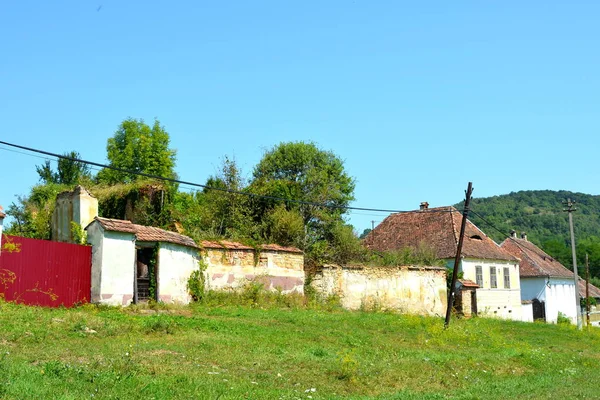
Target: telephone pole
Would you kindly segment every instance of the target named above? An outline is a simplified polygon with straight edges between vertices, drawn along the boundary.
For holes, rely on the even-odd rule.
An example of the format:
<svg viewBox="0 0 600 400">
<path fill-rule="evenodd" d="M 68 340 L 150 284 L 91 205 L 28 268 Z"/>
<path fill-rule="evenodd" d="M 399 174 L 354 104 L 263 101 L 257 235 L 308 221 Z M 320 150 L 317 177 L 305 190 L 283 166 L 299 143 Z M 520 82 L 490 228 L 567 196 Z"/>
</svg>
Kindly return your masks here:
<svg viewBox="0 0 600 400">
<path fill-rule="evenodd" d="M 448 301 L 444 327 L 446 328 L 449 326 L 452 309 L 455 297 L 455 289 L 458 272 L 458 266 L 460 262 L 464 236 L 471 198 L 472 192 L 472 182 L 469 182 L 466 194 L 463 213 L 459 240 L 453 268 L 451 284 L 448 295 Z"/>
<path fill-rule="evenodd" d="M 575 287 L 575 296 L 577 316 L 577 327 L 580 331 L 582 328 L 582 321 L 580 300 L 579 287 L 579 278 L 577 268 L 577 263 L 574 231 L 573 224 L 572 213 L 577 210 L 574 208 L 575 202 L 569 198 L 565 203 L 566 208 L 562 211 L 568 212 L 570 229 L 571 241 L 573 268 Z"/>
<path fill-rule="evenodd" d="M 590 307 L 589 286 L 589 258 L 587 252 L 586 255 L 586 325 L 589 330 L 590 324 Z"/>
</svg>

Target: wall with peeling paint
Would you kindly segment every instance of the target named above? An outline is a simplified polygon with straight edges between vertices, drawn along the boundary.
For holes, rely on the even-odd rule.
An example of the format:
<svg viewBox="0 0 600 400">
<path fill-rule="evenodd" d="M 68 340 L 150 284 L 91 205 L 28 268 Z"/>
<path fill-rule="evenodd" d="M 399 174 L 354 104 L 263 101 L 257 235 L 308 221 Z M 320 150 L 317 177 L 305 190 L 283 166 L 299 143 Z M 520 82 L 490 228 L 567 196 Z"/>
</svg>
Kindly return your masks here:
<svg viewBox="0 0 600 400">
<path fill-rule="evenodd" d="M 250 282 L 257 282 L 263 284 L 266 290 L 279 290 L 283 293 L 303 293 L 305 277 L 304 270 L 304 254 L 279 251 L 260 251 L 255 260 L 255 250 L 241 250 L 219 249 L 205 249 L 204 259 L 208 266 L 205 272 L 206 278 L 206 289 L 211 290 L 239 289 Z"/>
<path fill-rule="evenodd" d="M 105 231 L 96 222 L 87 227 L 88 241 L 92 246 L 92 269 L 91 290 L 92 302 L 118 306 L 130 305 L 133 300 L 135 253 L 135 237 L 133 233 L 128 233 Z"/>
<path fill-rule="evenodd" d="M 197 249 L 170 243 L 160 243 L 158 259 L 159 259 L 157 282 L 159 300 L 168 303 L 181 303 L 188 304 L 191 300 L 187 288 L 188 279 L 193 271 L 199 269 L 199 255 Z"/>
<path fill-rule="evenodd" d="M 320 294 L 326 296 L 335 295 L 339 296 L 343 307 L 348 309 L 377 308 L 398 310 L 405 313 L 428 315 L 444 315 L 447 303 L 446 272 L 445 268 L 433 267 L 411 267 L 407 266 L 395 267 L 348 266 L 327 265 L 317 268 L 310 284 Z"/>
</svg>

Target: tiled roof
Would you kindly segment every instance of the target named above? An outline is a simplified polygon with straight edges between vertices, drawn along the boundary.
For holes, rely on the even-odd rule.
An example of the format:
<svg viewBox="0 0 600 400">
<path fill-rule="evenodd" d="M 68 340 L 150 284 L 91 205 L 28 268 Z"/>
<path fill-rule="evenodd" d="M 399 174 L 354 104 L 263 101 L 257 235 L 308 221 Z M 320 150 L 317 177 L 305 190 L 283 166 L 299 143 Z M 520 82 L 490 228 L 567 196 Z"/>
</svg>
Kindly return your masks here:
<svg viewBox="0 0 600 400">
<path fill-rule="evenodd" d="M 297 248 L 293 247 L 288 247 L 282 246 L 275 244 L 266 244 L 261 246 L 261 250 L 286 252 L 293 253 L 303 253 L 303 251 Z"/>
<path fill-rule="evenodd" d="M 206 240 L 201 242 L 201 246 L 204 248 L 218 249 L 239 250 L 254 250 L 254 248 L 243 244 L 238 242 L 226 241 L 208 241 Z M 276 251 L 294 253 L 303 253 L 300 249 L 293 247 L 288 247 L 282 246 L 275 244 L 263 244 L 265 245 L 260 245 L 260 249 L 264 251 Z"/>
<path fill-rule="evenodd" d="M 5 217 L 6 215 L 3 210 L 2 206 L 0 206 L 0 219 Z"/>
<path fill-rule="evenodd" d="M 218 249 L 241 250 L 254 250 L 254 248 L 242 244 L 237 242 L 225 241 L 208 241 L 206 240 L 201 242 L 201 246 L 204 248 Z"/>
<path fill-rule="evenodd" d="M 370 249 L 381 251 L 397 250 L 408 247 L 417 248 L 422 243 L 434 250 L 438 258 L 446 259 L 455 257 L 462 220 L 462 215 L 453 207 L 440 207 L 401 213 L 392 214 L 367 235 L 363 243 Z M 504 250 L 471 222 L 467 221 L 461 256 L 481 259 L 517 261 L 515 257 Z"/>
<path fill-rule="evenodd" d="M 586 284 L 585 280 L 580 277 L 579 282 L 578 280 L 578 285 L 580 296 L 581 298 L 585 298 L 586 294 Z M 589 286 L 589 296 L 592 297 L 596 298 L 600 298 L 600 289 L 590 283 Z"/>
<path fill-rule="evenodd" d="M 501 247 L 516 257 L 520 259 L 520 277 L 549 277 L 573 278 L 573 273 L 534 244 L 525 239 L 513 238 L 507 238 L 501 245 Z"/>
<path fill-rule="evenodd" d="M 463 279 L 459 279 L 458 281 L 463 287 L 468 288 L 479 288 L 480 286 L 476 283 L 470 280 Z"/>
<path fill-rule="evenodd" d="M 159 242 L 165 242 L 177 244 L 189 247 L 197 248 L 198 247 L 192 238 L 173 232 L 168 231 L 158 228 L 134 224 L 129 221 L 96 217 L 94 221 L 98 221 L 105 230 L 128 233 L 133 233 L 138 241 Z"/>
</svg>

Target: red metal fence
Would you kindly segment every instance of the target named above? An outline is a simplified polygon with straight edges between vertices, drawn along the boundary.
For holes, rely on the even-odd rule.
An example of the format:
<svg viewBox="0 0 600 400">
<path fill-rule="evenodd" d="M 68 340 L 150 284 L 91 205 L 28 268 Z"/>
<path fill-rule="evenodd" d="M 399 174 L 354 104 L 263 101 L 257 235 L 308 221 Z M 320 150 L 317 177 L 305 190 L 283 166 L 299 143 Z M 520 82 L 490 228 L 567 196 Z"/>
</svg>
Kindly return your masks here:
<svg viewBox="0 0 600 400">
<path fill-rule="evenodd" d="M 29 305 L 36 305 L 54 307 L 70 307 L 76 304 L 88 302 L 90 298 L 91 284 L 91 256 L 92 248 L 87 246 L 3 235 L 0 257 L 0 295 L 8 301 L 13 301 Z"/>
</svg>

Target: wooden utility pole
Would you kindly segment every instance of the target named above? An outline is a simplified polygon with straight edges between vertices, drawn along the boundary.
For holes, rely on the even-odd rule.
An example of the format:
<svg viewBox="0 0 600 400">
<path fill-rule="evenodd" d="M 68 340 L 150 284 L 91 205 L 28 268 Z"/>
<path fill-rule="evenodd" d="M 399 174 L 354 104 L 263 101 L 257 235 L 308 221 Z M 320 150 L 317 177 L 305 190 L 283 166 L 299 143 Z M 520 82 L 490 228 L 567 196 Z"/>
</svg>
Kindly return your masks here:
<svg viewBox="0 0 600 400">
<path fill-rule="evenodd" d="M 589 286 L 589 258 L 587 252 L 586 255 L 586 306 L 586 325 L 589 329 L 590 325 L 590 307 Z"/>
<path fill-rule="evenodd" d="M 577 210 L 574 207 L 575 202 L 569 198 L 565 203 L 566 207 L 563 211 L 568 212 L 570 229 L 571 241 L 573 268 L 575 287 L 575 296 L 577 316 L 577 327 L 580 331 L 582 328 L 582 322 L 581 309 L 579 287 L 579 279 L 577 267 L 576 251 L 574 230 L 573 225 L 572 213 Z"/>
<path fill-rule="evenodd" d="M 469 182 L 466 194 L 462 218 L 460 234 L 453 268 L 451 284 L 448 296 L 448 302 L 444 327 L 446 328 L 449 326 L 453 304 L 455 297 L 455 289 L 458 272 L 458 268 L 460 261 L 465 229 L 468 215 L 472 192 L 472 182 Z"/>
</svg>

